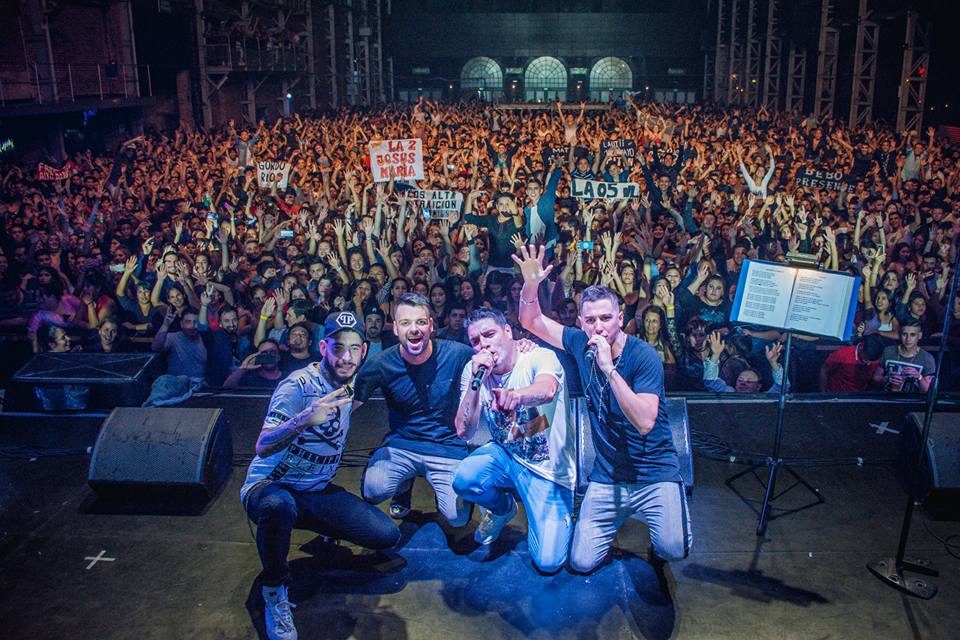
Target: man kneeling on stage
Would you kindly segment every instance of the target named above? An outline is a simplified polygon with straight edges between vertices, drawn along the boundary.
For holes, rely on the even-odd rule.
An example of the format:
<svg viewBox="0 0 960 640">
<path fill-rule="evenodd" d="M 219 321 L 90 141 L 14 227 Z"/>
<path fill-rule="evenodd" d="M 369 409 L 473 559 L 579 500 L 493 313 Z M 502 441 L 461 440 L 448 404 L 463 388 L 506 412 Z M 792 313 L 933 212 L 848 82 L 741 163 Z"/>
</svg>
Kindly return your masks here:
<svg viewBox="0 0 960 640">
<path fill-rule="evenodd" d="M 664 376 L 662 364 L 653 346 L 622 331 L 623 315 L 616 294 L 601 285 L 585 288 L 579 302 L 579 329 L 563 326 L 542 314 L 538 294 L 539 287 L 552 270 L 553 265 L 544 266 L 545 248 L 520 246 L 520 256 L 513 256 L 525 280 L 520 299 L 520 320 L 524 328 L 556 348 L 561 348 L 575 357 L 587 400 L 596 460 L 579 514 L 570 550 L 570 569 L 584 574 L 594 570 L 607 559 L 617 531 L 627 518 L 637 514 L 647 522 L 652 545 L 651 560 L 656 568 L 662 560 L 676 560 L 688 557 L 692 536 L 682 479 L 665 408 Z"/>
<path fill-rule="evenodd" d="M 286 588 L 289 577 L 287 558 L 293 528 L 306 528 L 371 549 L 386 549 L 400 542 L 400 530 L 387 515 L 331 482 L 338 468 L 350 423 L 353 393 L 349 386 L 365 354 L 364 332 L 361 321 L 349 311 L 329 314 L 325 326 L 325 338 L 319 345 L 322 360 L 295 371 L 279 384 L 271 399 L 267 415 L 256 445 L 256 456 L 250 466 L 240 495 L 247 513 L 257 525 L 257 548 L 263 567 L 261 578 L 268 638 L 282 640 L 297 639 Z"/>
<path fill-rule="evenodd" d="M 454 477 L 454 490 L 462 497 L 484 508 L 483 518 L 475 533 L 476 542 L 490 545 L 517 512 L 517 503 L 509 491 L 516 491 L 524 505 L 528 522 L 528 548 L 535 566 L 544 573 L 560 571 L 566 561 L 572 530 L 575 434 L 566 413 L 567 401 L 563 370 L 556 355 L 548 349 L 536 348 L 526 353 L 519 353 L 511 328 L 500 310 L 479 307 L 468 319 L 467 336 L 475 354 L 461 375 L 461 398 L 455 422 L 458 435 L 465 440 L 471 440 L 481 424 L 489 431 L 492 441 L 477 449 L 461 462 Z"/>
</svg>

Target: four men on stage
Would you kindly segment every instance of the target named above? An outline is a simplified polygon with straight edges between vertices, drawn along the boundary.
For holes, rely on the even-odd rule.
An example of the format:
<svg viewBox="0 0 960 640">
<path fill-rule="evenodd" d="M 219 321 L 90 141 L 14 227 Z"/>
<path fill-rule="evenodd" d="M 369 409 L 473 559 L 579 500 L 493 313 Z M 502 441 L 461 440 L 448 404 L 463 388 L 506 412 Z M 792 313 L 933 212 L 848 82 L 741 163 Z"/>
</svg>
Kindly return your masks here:
<svg viewBox="0 0 960 640">
<path fill-rule="evenodd" d="M 523 504 L 528 523 L 528 548 L 536 569 L 549 575 L 566 565 L 576 572 L 591 572 L 607 559 L 616 531 L 626 518 L 638 514 L 648 523 L 654 555 L 663 560 L 683 559 L 688 554 L 692 537 L 683 485 L 664 406 L 663 367 L 653 347 L 620 331 L 623 318 L 616 295 L 602 286 L 588 287 L 580 298 L 580 329 L 566 327 L 542 315 L 538 290 L 553 266 L 543 267 L 545 248 L 528 247 L 513 257 L 525 279 L 519 306 L 522 326 L 548 344 L 574 356 L 584 388 L 597 460 L 574 526 L 574 492 L 576 485 L 576 426 L 569 417 L 565 375 L 555 352 L 545 348 L 521 348 L 502 312 L 482 307 L 471 313 L 466 328 L 470 346 L 434 338 L 429 301 L 416 294 L 405 294 L 397 303 L 392 328 L 400 343 L 363 362 L 366 351 L 362 321 L 349 312 L 330 314 L 318 362 L 292 373 L 275 390 L 240 497 L 249 516 L 256 524 L 268 637 L 287 640 L 297 638 L 286 589 L 291 529 L 301 526 L 372 549 L 390 548 L 400 542 L 399 528 L 374 505 L 405 491 L 416 476 L 423 476 L 435 491 L 438 510 L 451 526 L 463 526 L 470 520 L 470 502 L 483 508 L 474 539 L 481 544 L 491 544 L 518 511 L 514 493 Z M 389 409 L 389 432 L 363 472 L 361 499 L 332 484 L 342 454 L 352 412 L 380 388 Z M 471 452 L 470 444 L 488 441 Z"/>
</svg>

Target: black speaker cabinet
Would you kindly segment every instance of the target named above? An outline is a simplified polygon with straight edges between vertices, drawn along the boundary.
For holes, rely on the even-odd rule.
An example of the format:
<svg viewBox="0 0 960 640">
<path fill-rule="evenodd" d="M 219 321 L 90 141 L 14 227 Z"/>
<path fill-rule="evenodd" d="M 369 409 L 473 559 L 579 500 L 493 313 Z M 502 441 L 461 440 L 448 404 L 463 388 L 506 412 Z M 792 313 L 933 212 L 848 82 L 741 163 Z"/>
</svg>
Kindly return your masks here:
<svg viewBox="0 0 960 640">
<path fill-rule="evenodd" d="M 94 447 L 88 477 L 89 484 L 100 498 L 135 500 L 139 498 L 163 498 L 195 501 L 211 499 L 228 476 L 232 467 L 233 451 L 230 432 L 221 409 L 193 408 L 154 408 L 124 407 L 113 410 L 104 423 Z"/>
<path fill-rule="evenodd" d="M 927 450 L 919 474 L 919 494 L 924 500 L 924 506 L 933 513 L 947 517 L 960 517 L 960 413 L 934 413 L 932 419 L 927 445 Z M 910 467 L 918 447 L 925 414 L 918 412 L 909 413 L 902 433 L 904 445 L 901 463 L 906 478 L 910 477 Z"/>
</svg>

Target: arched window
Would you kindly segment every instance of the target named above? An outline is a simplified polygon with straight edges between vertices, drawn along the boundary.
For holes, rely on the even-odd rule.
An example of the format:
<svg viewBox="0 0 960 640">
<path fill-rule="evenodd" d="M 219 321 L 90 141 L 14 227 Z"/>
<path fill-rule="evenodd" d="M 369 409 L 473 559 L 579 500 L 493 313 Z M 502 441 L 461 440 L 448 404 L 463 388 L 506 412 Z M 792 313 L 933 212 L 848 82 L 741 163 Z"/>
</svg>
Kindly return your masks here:
<svg viewBox="0 0 960 640">
<path fill-rule="evenodd" d="M 632 71 L 625 61 L 616 57 L 607 57 L 598 61 L 591 69 L 589 79 L 591 99 L 595 101 L 606 102 L 612 97 L 620 97 L 627 91 L 631 90 L 633 85 Z"/>
<path fill-rule="evenodd" d="M 525 72 L 524 79 L 525 98 L 527 102 L 547 102 L 557 100 L 566 100 L 567 80 L 567 70 L 561 61 L 552 57 L 545 56 L 533 60 L 528 66 Z"/>
<path fill-rule="evenodd" d="M 476 57 L 467 61 L 461 70 L 460 83 L 461 90 L 465 93 L 476 93 L 483 101 L 489 101 L 502 96 L 503 84 L 503 74 L 499 65 L 492 59 L 485 57 Z"/>
</svg>

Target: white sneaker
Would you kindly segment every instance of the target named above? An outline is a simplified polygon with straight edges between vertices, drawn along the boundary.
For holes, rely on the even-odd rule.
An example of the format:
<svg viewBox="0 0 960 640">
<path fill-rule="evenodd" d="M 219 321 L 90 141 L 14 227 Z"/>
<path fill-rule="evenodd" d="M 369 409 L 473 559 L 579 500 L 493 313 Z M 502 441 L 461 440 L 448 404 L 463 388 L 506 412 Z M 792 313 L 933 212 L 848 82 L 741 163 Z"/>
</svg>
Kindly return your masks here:
<svg viewBox="0 0 960 640">
<path fill-rule="evenodd" d="M 298 636 L 293 620 L 291 609 L 296 606 L 288 601 L 287 588 L 284 584 L 277 587 L 262 587 L 262 592 L 265 603 L 265 626 L 268 637 L 272 640 L 297 640 Z"/>
<path fill-rule="evenodd" d="M 516 515 L 518 508 L 515 500 L 511 496 L 511 508 L 506 514 L 498 516 L 494 514 L 488 509 L 480 507 L 481 515 L 481 520 L 475 531 L 474 539 L 478 544 L 485 545 L 489 545 L 498 538 L 504 526 Z"/>
</svg>

